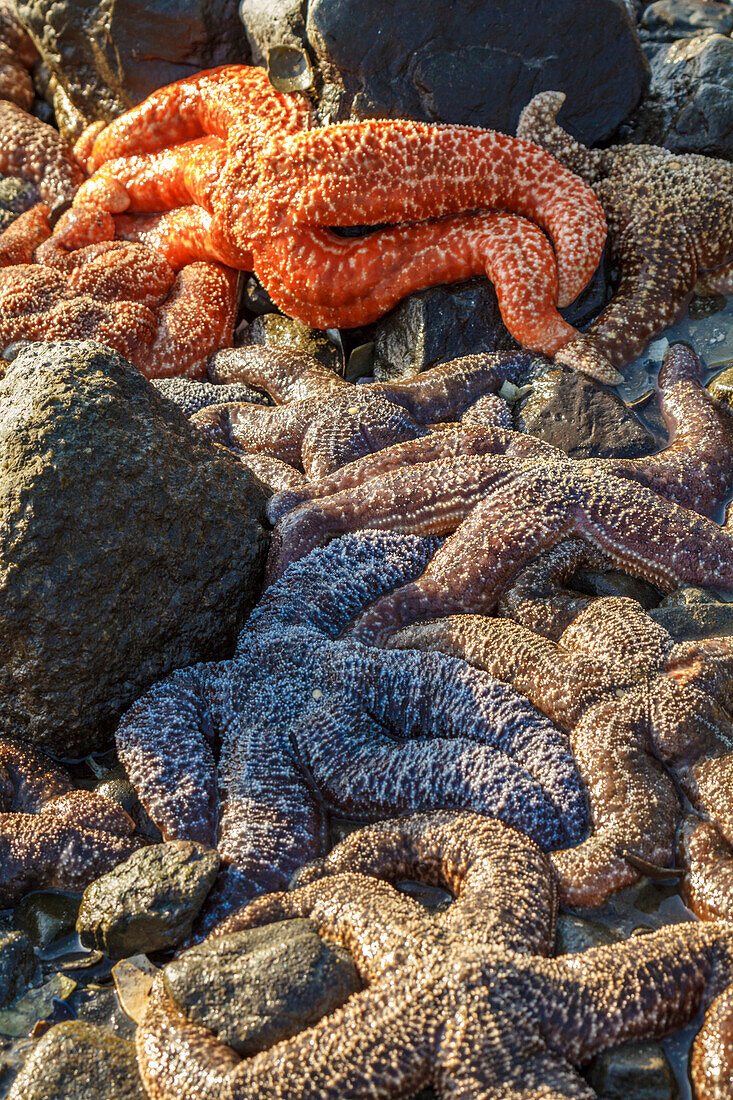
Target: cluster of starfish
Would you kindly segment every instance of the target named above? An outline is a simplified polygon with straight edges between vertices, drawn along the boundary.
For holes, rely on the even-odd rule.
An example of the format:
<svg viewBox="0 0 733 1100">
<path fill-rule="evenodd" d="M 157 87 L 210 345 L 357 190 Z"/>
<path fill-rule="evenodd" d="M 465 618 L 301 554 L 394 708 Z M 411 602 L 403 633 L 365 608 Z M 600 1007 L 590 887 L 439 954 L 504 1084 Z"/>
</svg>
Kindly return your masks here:
<svg viewBox="0 0 733 1100">
<path fill-rule="evenodd" d="M 240 637 L 234 660 L 178 671 L 147 693 L 126 713 L 116 733 L 117 753 L 149 814 L 165 836 L 197 840 L 217 847 L 227 866 L 207 904 L 206 926 L 258 892 L 284 886 L 295 869 L 324 850 L 324 806 L 349 817 L 364 818 L 449 806 L 486 812 L 515 824 L 547 849 L 577 843 L 586 830 L 586 798 L 566 738 L 517 692 L 455 658 L 409 652 L 387 653 L 336 638 L 370 601 L 421 570 L 434 548 L 434 540 L 389 534 L 368 533 L 343 539 L 295 564 L 257 606 Z"/>
<path fill-rule="evenodd" d="M 701 1007 L 710 1006 L 693 1051 L 692 1076 L 698 1100 L 726 1100 L 726 1077 L 733 1069 L 729 1040 L 733 1021 L 733 995 L 721 992 L 733 980 L 733 931 L 729 923 L 683 924 L 576 955 L 552 958 L 557 894 L 551 863 L 530 839 L 501 823 L 468 813 L 433 813 L 380 823 L 350 835 L 321 863 L 303 870 L 294 889 L 257 899 L 218 928 L 214 935 L 234 937 L 238 931 L 292 918 L 310 917 L 324 936 L 350 950 L 365 988 L 312 1027 L 244 1060 L 213 1033 L 186 1016 L 165 983 L 165 970 L 156 980 L 147 1012 L 135 1037 L 141 1074 L 152 1100 L 204 1097 L 352 1100 L 365 1095 L 396 1100 L 431 1084 L 440 1096 L 480 1100 L 596 1097 L 576 1069 L 598 1052 L 630 1039 L 658 1037 L 687 1024 Z M 389 884 L 408 878 L 447 888 L 455 899 L 445 911 L 434 915 Z"/>
</svg>

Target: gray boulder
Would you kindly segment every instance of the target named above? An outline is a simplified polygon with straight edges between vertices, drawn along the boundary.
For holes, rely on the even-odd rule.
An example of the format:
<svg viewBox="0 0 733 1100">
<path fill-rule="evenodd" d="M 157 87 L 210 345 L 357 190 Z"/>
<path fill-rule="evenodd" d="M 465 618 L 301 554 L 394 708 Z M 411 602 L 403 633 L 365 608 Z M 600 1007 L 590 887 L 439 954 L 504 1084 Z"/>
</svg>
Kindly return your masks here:
<svg viewBox="0 0 733 1100">
<path fill-rule="evenodd" d="M 540 90 L 559 88 L 568 94 L 568 106 L 562 122 L 585 143 L 607 138 L 638 101 L 647 83 L 648 69 L 629 10 L 622 0 L 504 0 L 470 0 L 454 8 L 440 0 L 426 0 L 418 6 L 410 0 L 310 0 L 304 20 L 303 5 L 294 0 L 241 0 L 242 17 L 255 61 L 263 62 L 272 46 L 301 46 L 314 62 L 323 82 L 320 109 L 323 119 L 388 116 L 483 126 L 513 133 L 522 107 Z"/>
<path fill-rule="evenodd" d="M 0 658 L 0 734 L 48 744 L 61 754 L 79 755 L 100 745 L 122 712 L 147 687 L 173 669 L 226 654 L 244 614 L 257 597 L 266 541 L 260 522 L 264 498 L 258 482 L 235 458 L 194 431 L 181 413 L 120 355 L 91 341 L 29 344 L 15 359 L 0 386 Z"/>
</svg>

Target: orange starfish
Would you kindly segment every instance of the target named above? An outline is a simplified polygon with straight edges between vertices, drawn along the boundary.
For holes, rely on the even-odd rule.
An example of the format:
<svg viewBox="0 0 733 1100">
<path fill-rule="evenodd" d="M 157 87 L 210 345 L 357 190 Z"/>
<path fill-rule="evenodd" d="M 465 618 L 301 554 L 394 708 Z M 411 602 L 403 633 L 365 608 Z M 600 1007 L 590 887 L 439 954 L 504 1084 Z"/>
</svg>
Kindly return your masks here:
<svg viewBox="0 0 733 1100">
<path fill-rule="evenodd" d="M 275 92 L 262 69 L 228 65 L 198 74 L 160 90 L 100 132 L 97 125 L 80 138 L 76 154 L 94 175 L 78 192 L 74 203 L 116 213 L 118 235 L 154 245 L 175 268 L 193 259 L 209 259 L 257 272 L 276 304 L 297 319 L 318 327 L 349 327 L 375 320 L 408 293 L 423 287 L 486 272 L 496 286 L 503 317 L 514 337 L 530 348 L 552 354 L 577 335 L 556 310 L 575 299 L 596 268 L 606 233 L 602 209 L 589 187 L 536 146 L 507 136 L 470 127 L 429 125 L 401 120 L 373 120 L 314 129 L 306 98 Z M 340 237 L 329 227 L 375 225 L 391 223 L 363 238 Z M 616 381 L 615 372 L 605 372 L 604 381 Z"/>
</svg>

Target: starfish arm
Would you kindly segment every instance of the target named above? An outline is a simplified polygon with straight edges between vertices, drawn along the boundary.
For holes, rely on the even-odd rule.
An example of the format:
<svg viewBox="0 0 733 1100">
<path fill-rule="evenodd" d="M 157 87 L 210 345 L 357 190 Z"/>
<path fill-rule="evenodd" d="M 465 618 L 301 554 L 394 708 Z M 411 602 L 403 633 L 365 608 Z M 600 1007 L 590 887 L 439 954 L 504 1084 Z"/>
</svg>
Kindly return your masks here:
<svg viewBox="0 0 733 1100">
<path fill-rule="evenodd" d="M 264 69 L 242 66 L 223 66 L 198 73 L 153 92 L 148 98 L 103 129 L 96 138 L 87 165 L 88 171 L 92 172 L 105 162 L 117 157 L 145 154 L 209 134 L 225 139 L 232 128 L 242 125 L 242 112 L 251 120 L 276 122 L 298 128 L 308 124 L 309 110 L 306 98 L 299 95 L 282 95 L 273 88 Z"/>
<path fill-rule="evenodd" d="M 115 214 L 114 221 L 117 236 L 122 239 L 144 243 L 159 252 L 175 270 L 179 270 L 187 264 L 197 260 L 222 263 L 238 269 L 251 270 L 253 265 L 252 255 L 243 250 L 233 252 L 230 246 L 223 246 L 220 235 L 216 233 L 212 216 L 202 208 L 195 206 L 187 206 L 161 214 L 145 215 Z"/>
<path fill-rule="evenodd" d="M 730 925 L 689 923 L 677 925 L 614 945 L 592 949 L 582 954 L 538 961 L 538 971 L 544 975 L 550 1005 L 562 1003 L 564 1007 L 554 1013 L 551 1006 L 540 1025 L 549 1045 L 575 1064 L 584 1062 L 598 1052 L 635 1037 L 658 1037 L 689 1023 L 706 1000 L 720 992 L 730 981 L 733 974 L 733 930 Z"/>
<path fill-rule="evenodd" d="M 439 127 L 399 120 L 371 120 L 360 123 L 347 123 L 290 137 L 272 144 L 267 167 L 273 178 L 267 200 L 279 205 L 291 223 L 351 225 L 412 221 L 484 208 L 510 209 L 549 231 L 558 260 L 559 304 L 569 304 L 586 284 L 598 264 L 606 233 L 603 211 L 589 187 L 537 146 L 489 131 L 459 126 Z M 369 169 L 370 188 L 363 187 L 365 166 Z"/>
<path fill-rule="evenodd" d="M 683 226 L 678 225 L 676 212 L 662 208 L 638 213 L 633 222 L 623 227 L 611 225 L 612 231 L 617 230 L 614 247 L 621 269 L 619 286 L 611 302 L 583 335 L 565 346 L 555 355 L 558 361 L 577 370 L 593 371 L 601 362 L 622 366 L 641 354 L 652 337 L 675 322 L 686 308 L 697 278 L 697 262 L 691 242 Z"/>
<path fill-rule="evenodd" d="M 733 261 L 722 264 L 710 271 L 706 271 L 699 281 L 699 285 L 702 290 L 712 294 L 716 294 L 730 295 L 733 291 Z"/>
<path fill-rule="evenodd" d="M 437 651 L 459 658 L 516 688 L 563 729 L 569 730 L 576 724 L 589 705 L 600 697 L 607 689 L 600 666 L 592 660 L 572 659 L 562 653 L 553 642 L 510 620 L 467 615 L 457 615 L 415 624 L 398 631 L 387 640 L 387 647 Z"/>
<path fill-rule="evenodd" d="M 26 813 L 37 813 L 45 802 L 73 789 L 68 772 L 43 753 L 24 743 L 2 738 L 0 742 L 0 811 L 20 811 Z"/>
<path fill-rule="evenodd" d="M 177 672 L 154 687 L 126 712 L 115 734 L 118 755 L 143 804 L 165 837 L 197 840 L 210 846 L 216 843 L 216 768 L 209 741 L 215 732 L 207 690 L 206 666 Z"/>
<path fill-rule="evenodd" d="M 403 407 L 421 424 L 458 418 L 480 397 L 487 394 L 497 394 L 505 381 L 518 382 L 528 369 L 531 357 L 523 352 L 492 352 L 465 356 L 430 368 L 414 377 L 390 382 L 378 382 L 369 387 L 371 391 L 379 393 L 390 401 Z"/>
<path fill-rule="evenodd" d="M 459 457 L 445 467 L 441 463 L 423 464 L 418 481 L 411 468 L 372 479 L 353 493 L 346 491 L 299 506 L 280 520 L 275 531 L 268 561 L 268 584 L 278 578 L 291 563 L 301 558 L 327 537 L 361 528 L 388 529 L 424 535 L 442 535 L 454 530 L 491 487 L 511 476 L 513 466 L 502 456 L 472 457 Z"/>
<path fill-rule="evenodd" d="M 731 1086 L 733 1082 L 733 984 L 714 1001 L 706 1013 L 703 1025 L 694 1042 L 690 1072 L 697 1100 L 724 1100 L 731 1095 Z"/>
<path fill-rule="evenodd" d="M 312 397 L 321 399 L 331 393 L 335 394 L 353 389 L 341 376 L 322 364 L 312 356 L 296 350 L 255 344 L 236 348 L 217 356 L 210 366 L 210 381 L 221 384 L 244 383 L 266 392 L 277 405 Z"/>
<path fill-rule="evenodd" d="M 568 906 L 602 905 L 612 893 L 638 880 L 639 872 L 623 857 L 627 851 L 651 863 L 669 867 L 673 862 L 675 831 L 679 815 L 679 801 L 672 779 L 652 754 L 643 696 L 635 699 L 630 692 L 621 704 L 612 701 L 604 702 L 589 711 L 572 733 L 571 741 L 577 763 L 587 785 L 592 817 L 592 836 L 576 847 L 553 853 L 552 861 L 558 875 L 561 900 Z"/>
<path fill-rule="evenodd" d="M 680 860 L 685 869 L 680 889 L 685 904 L 702 920 L 729 919 L 733 908 L 733 847 L 726 842 L 714 825 L 694 817 L 688 817 L 683 824 L 679 845 Z"/>
<path fill-rule="evenodd" d="M 535 1054 L 523 1053 L 514 1066 L 514 1075 L 505 1074 L 497 1084 L 495 1073 L 488 1072 L 480 1063 L 480 1051 L 483 1037 L 478 1030 L 471 1040 L 465 1035 L 461 1037 L 461 1043 L 457 1050 L 446 1052 L 445 1082 L 438 1081 L 438 1095 L 446 1100 L 597 1100 L 597 1095 L 574 1069 L 557 1054 L 542 1052 Z"/>
<path fill-rule="evenodd" d="M 520 458 L 559 454 L 556 449 L 534 437 L 496 427 L 478 426 L 464 429 L 452 426 L 444 430 L 434 431 L 423 437 L 389 447 L 374 454 L 355 460 L 326 477 L 309 483 L 296 492 L 279 494 L 268 503 L 267 517 L 274 524 L 299 504 L 358 487 L 375 478 L 402 470 L 407 467 L 440 460 L 446 461 L 461 456 L 488 454 L 504 454 Z"/>
<path fill-rule="evenodd" d="M 648 616 L 638 602 L 630 598 L 613 596 L 595 599 L 588 607 L 583 609 L 561 635 L 559 643 L 564 650 L 579 655 L 591 656 L 604 667 L 608 687 L 612 682 L 615 688 L 626 687 L 662 670 L 673 649 L 673 642 L 668 632 Z"/>
<path fill-rule="evenodd" d="M 497 394 L 484 394 L 475 401 L 460 417 L 461 425 L 466 428 L 481 427 L 511 430 L 511 412 L 507 403 Z"/>
<path fill-rule="evenodd" d="M 35 249 L 51 236 L 52 231 L 49 223 L 50 207 L 44 203 L 38 203 L 14 219 L 0 235 L 0 268 L 4 267 L 31 263 Z"/>
<path fill-rule="evenodd" d="M 302 465 L 309 479 L 319 479 L 362 457 L 427 434 L 428 430 L 419 426 L 408 412 L 376 394 L 367 393 L 360 387 L 356 392 L 327 397 L 319 402 L 314 416 L 304 435 L 302 450 Z"/>
<path fill-rule="evenodd" d="M 158 329 L 149 353 L 150 368 L 143 370 L 147 377 L 163 377 L 179 375 L 196 378 L 205 374 L 207 357 L 216 350 L 232 343 L 237 306 L 236 273 L 217 264 L 199 262 L 187 265 L 178 274 L 170 293 L 158 313 Z"/>
<path fill-rule="evenodd" d="M 267 455 L 257 455 L 247 454 L 238 456 L 243 465 L 249 469 L 264 485 L 277 494 L 295 491 L 304 484 L 306 480 L 304 474 L 289 464 Z"/>
<path fill-rule="evenodd" d="M 53 127 L 42 122 L 8 100 L 0 100 L 0 128 L 3 138 L 0 154 L 0 174 L 20 177 L 36 185 L 42 200 L 52 207 L 71 200 L 84 179 L 84 174 L 74 159 L 71 148 Z"/>
<path fill-rule="evenodd" d="M 214 442 L 244 454 L 264 454 L 296 467 L 301 466 L 301 453 L 303 440 L 313 412 L 312 403 L 306 400 L 277 407 L 261 406 L 243 402 L 236 402 L 209 406 L 194 414 L 190 422 Z"/>
</svg>

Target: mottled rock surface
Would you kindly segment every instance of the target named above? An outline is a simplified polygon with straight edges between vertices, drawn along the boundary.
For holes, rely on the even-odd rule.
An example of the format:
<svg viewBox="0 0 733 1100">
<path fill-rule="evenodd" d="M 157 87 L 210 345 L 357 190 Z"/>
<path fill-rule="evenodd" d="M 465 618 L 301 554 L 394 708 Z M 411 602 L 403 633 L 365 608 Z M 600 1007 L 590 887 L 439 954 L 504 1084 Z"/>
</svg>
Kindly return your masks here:
<svg viewBox="0 0 733 1100">
<path fill-rule="evenodd" d="M 568 93 L 568 110 L 561 122 L 586 144 L 606 138 L 637 103 L 647 82 L 647 64 L 624 0 L 562 0 L 467 0 L 458 7 L 445 6 L 444 0 L 424 0 L 419 6 L 407 0 L 310 0 L 304 21 L 303 7 L 292 0 L 244 0 L 240 8 L 255 62 L 264 60 L 271 46 L 302 46 L 318 67 L 323 84 L 319 113 L 325 118 L 402 116 L 429 121 L 470 124 L 514 132 L 521 108 L 540 90 L 560 88 Z"/>
<path fill-rule="evenodd" d="M 12 931 L 4 935 L 0 935 L 0 1006 L 7 1005 L 23 992 L 32 981 L 37 971 L 37 964 L 31 943 L 26 935 L 19 931 Z"/>
<path fill-rule="evenodd" d="M 258 484 L 236 458 L 210 443 L 121 356 L 90 341 L 31 344 L 18 354 L 0 387 L 0 607 L 0 733 L 50 745 L 61 754 L 78 755 L 99 745 L 123 710 L 151 684 L 173 669 L 225 654 L 236 633 L 241 617 L 257 596 L 266 540 L 260 522 L 263 498 Z"/>
<path fill-rule="evenodd" d="M 190 934 L 193 922 L 214 882 L 219 865 L 217 851 L 191 841 L 170 841 L 141 849 L 124 862 L 92 883 L 84 892 L 76 924 L 81 941 L 85 946 L 102 950 L 113 959 L 177 946 Z"/>
<path fill-rule="evenodd" d="M 137 1069 L 134 1042 L 118 1038 L 91 1024 L 70 1021 L 56 1025 L 45 1034 L 30 1055 L 8 1094 L 8 1100 L 110 1100 L 147 1100 Z"/>
<path fill-rule="evenodd" d="M 296 1033 L 335 1009 L 361 987 L 353 962 L 345 950 L 320 939 L 313 921 L 297 919 L 230 934 L 191 948 L 165 967 L 164 978 L 168 993 L 191 1020 L 213 1031 L 242 1056 L 248 1056 Z"/>
<path fill-rule="evenodd" d="M 585 1077 L 603 1100 L 654 1100 L 676 1100 L 679 1092 L 675 1075 L 661 1047 L 657 1043 L 645 1042 L 624 1044 L 595 1057 L 585 1072 Z"/>
</svg>

